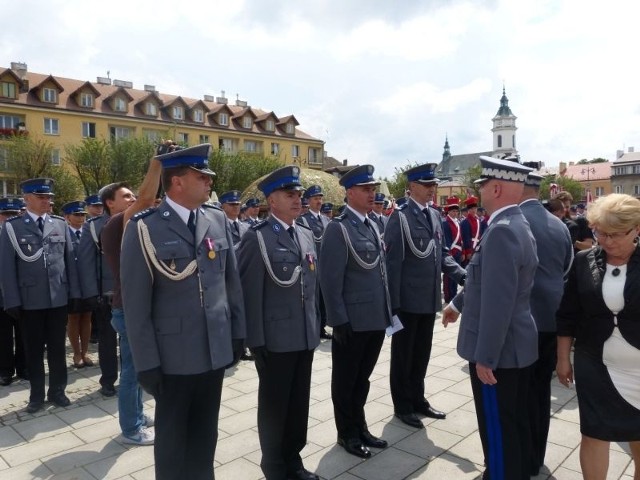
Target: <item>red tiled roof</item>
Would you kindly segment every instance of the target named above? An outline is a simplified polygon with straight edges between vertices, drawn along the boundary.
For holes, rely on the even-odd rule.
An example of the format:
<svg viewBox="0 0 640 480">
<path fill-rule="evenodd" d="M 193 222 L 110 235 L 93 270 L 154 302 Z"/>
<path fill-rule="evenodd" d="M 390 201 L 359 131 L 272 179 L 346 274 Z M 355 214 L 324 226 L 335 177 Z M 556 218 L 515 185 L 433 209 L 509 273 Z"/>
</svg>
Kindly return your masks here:
<svg viewBox="0 0 640 480">
<path fill-rule="evenodd" d="M 612 166 L 610 162 L 601 162 L 603 163 L 577 164 L 567 166 L 564 176 L 571 178 L 577 181 L 598 180 L 606 180 L 611 178 L 611 168 Z"/>
</svg>

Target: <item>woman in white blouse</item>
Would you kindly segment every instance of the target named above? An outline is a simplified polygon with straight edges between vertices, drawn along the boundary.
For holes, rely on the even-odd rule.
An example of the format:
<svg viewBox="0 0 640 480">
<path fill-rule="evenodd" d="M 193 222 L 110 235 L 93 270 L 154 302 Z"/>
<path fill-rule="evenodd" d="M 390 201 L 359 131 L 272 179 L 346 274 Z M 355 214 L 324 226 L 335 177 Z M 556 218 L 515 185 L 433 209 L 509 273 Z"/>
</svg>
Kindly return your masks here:
<svg viewBox="0 0 640 480">
<path fill-rule="evenodd" d="M 629 442 L 636 470 L 634 480 L 640 480 L 640 251 L 637 244 L 640 231 L 640 200 L 621 194 L 610 194 L 589 205 L 587 217 L 598 243 L 596 247 L 577 253 L 566 285 L 562 302 L 557 314 L 558 330 L 558 349 L 557 372 L 559 381 L 566 386 L 574 381 L 574 372 L 570 359 L 571 346 L 575 338 L 574 360 L 576 389 L 579 403 L 581 434 L 580 460 L 584 479 L 605 480 L 608 468 L 610 442 Z"/>
</svg>

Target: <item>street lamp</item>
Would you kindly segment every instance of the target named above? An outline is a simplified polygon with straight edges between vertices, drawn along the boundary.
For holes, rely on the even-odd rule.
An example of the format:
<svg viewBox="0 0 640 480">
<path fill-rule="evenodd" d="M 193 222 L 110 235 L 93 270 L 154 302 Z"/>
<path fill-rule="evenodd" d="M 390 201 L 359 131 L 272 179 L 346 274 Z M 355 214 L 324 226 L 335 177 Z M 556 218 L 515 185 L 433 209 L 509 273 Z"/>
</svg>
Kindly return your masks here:
<svg viewBox="0 0 640 480">
<path fill-rule="evenodd" d="M 596 171 L 594 167 L 586 167 L 588 168 L 583 168 L 581 171 L 581 175 L 585 175 L 586 172 L 587 178 L 586 201 L 587 204 L 591 202 L 592 201 L 590 189 L 590 174 L 595 174 L 595 170 Z"/>
</svg>

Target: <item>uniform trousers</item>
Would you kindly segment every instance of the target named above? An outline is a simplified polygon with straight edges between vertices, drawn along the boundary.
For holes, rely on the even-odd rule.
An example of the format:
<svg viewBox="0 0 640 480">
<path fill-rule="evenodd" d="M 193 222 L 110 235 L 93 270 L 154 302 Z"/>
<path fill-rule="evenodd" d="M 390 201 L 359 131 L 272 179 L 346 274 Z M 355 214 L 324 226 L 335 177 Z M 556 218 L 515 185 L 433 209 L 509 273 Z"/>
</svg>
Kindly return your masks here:
<svg viewBox="0 0 640 480">
<path fill-rule="evenodd" d="M 154 446 L 155 474 L 157 480 L 210 480 L 214 477 L 213 464 L 218 435 L 218 418 L 220 406 L 224 369 L 216 369 L 201 374 L 189 375 L 163 375 L 163 389 L 161 394 L 155 398 L 156 403 L 155 418 L 155 442 Z"/>
<path fill-rule="evenodd" d="M 25 348 L 30 385 L 30 402 L 44 402 L 45 396 L 45 383 L 44 350 L 46 344 L 47 352 L 47 362 L 49 369 L 49 386 L 47 394 L 49 399 L 64 393 L 67 383 L 66 351 L 65 346 L 66 339 L 67 305 L 56 308 L 33 310 L 22 310 L 20 324 L 24 338 Z"/>
<path fill-rule="evenodd" d="M 300 452 L 306 446 L 309 406 L 311 371 L 314 349 L 292 352 L 268 352 L 265 362 L 255 360 L 259 378 L 258 405 L 258 432 L 262 452 L 261 467 L 266 480 L 286 480 L 288 476 L 303 468 Z"/>
<path fill-rule="evenodd" d="M 358 439 L 363 431 L 367 429 L 364 409 L 370 386 L 369 378 L 377 362 L 384 338 L 384 330 L 376 331 L 353 332 L 346 345 L 336 342 L 335 335 L 332 341 L 332 380 L 331 389 L 335 420 L 339 439 Z"/>
<path fill-rule="evenodd" d="M 25 379 L 27 375 L 26 363 L 23 340 L 19 322 L 10 316 L 0 307 L 0 376 L 5 377 L 13 377 L 14 373 Z"/>
<path fill-rule="evenodd" d="M 531 439 L 527 414 L 528 403 L 527 398 L 529 390 L 531 367 L 519 368 L 499 368 L 493 371 L 498 384 L 492 385 L 484 385 L 477 376 L 475 363 L 470 363 L 469 368 L 474 401 L 486 467 L 482 480 L 529 480 Z"/>
<path fill-rule="evenodd" d="M 535 475 L 544 464 L 550 422 L 551 394 L 551 379 L 556 366 L 557 352 L 557 337 L 556 332 L 538 332 L 538 360 L 532 365 L 529 399 L 529 415 L 532 440 L 530 474 Z"/>
<path fill-rule="evenodd" d="M 107 297 L 102 297 L 95 312 L 95 318 L 99 325 L 98 351 L 100 368 L 102 374 L 99 381 L 102 386 L 113 387 L 118 377 L 118 367 L 117 346 L 118 344 L 117 335 L 111 324 L 111 310 L 110 299 Z"/>
<path fill-rule="evenodd" d="M 433 333 L 435 318 L 435 314 L 420 314 L 401 312 L 397 315 L 405 328 L 393 334 L 391 348 L 390 382 L 392 398 L 394 405 L 394 411 L 398 414 L 406 414 L 413 413 L 418 406 L 425 402 L 424 394 L 425 388 L 425 378 L 432 348 Z"/>
</svg>

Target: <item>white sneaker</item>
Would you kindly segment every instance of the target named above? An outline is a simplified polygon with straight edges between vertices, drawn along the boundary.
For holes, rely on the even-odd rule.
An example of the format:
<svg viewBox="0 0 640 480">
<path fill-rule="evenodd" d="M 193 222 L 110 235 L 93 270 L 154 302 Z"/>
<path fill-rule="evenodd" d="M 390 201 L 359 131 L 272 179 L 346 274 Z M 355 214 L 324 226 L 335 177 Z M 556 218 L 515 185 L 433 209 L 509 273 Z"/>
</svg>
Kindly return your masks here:
<svg viewBox="0 0 640 480">
<path fill-rule="evenodd" d="M 153 417 L 151 417 L 145 414 L 143 414 L 142 427 L 153 427 L 154 425 L 154 421 Z"/>
<path fill-rule="evenodd" d="M 127 444 L 144 446 L 145 445 L 154 445 L 155 434 L 153 428 L 148 428 L 142 427 L 135 435 L 131 436 L 122 435 L 123 439 L 123 443 Z"/>
</svg>

